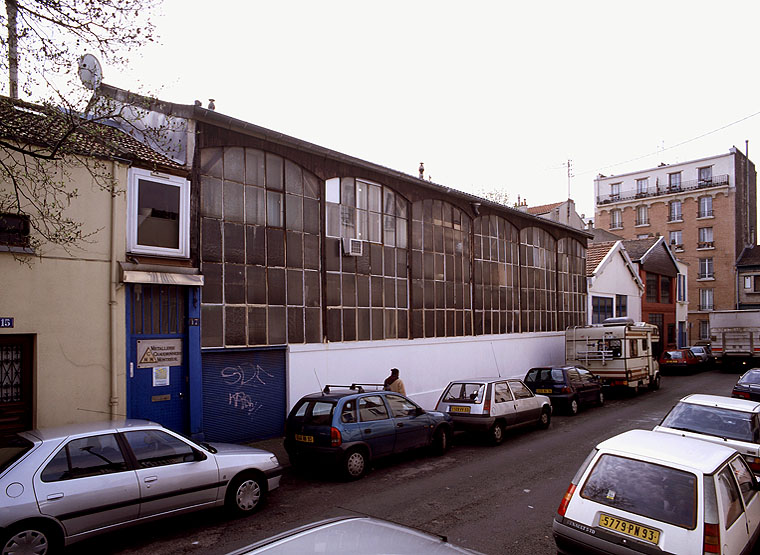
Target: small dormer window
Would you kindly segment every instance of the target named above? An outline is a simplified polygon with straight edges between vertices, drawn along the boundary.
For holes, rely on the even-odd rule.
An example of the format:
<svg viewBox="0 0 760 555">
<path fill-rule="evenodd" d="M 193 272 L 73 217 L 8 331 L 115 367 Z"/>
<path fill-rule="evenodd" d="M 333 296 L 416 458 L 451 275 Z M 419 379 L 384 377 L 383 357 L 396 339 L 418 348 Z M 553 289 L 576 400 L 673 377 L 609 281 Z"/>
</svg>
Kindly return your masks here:
<svg viewBox="0 0 760 555">
<path fill-rule="evenodd" d="M 138 169 L 132 169 L 130 175 L 128 198 L 128 249 L 129 253 L 188 258 L 189 254 L 189 183 L 185 178 Z"/>
</svg>

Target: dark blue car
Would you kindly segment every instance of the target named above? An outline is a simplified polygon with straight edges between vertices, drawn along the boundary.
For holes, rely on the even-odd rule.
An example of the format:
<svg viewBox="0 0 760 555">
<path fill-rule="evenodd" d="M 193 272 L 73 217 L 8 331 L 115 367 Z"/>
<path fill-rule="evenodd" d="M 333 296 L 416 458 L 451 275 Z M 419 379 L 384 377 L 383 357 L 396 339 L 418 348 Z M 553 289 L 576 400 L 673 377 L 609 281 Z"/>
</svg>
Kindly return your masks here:
<svg viewBox="0 0 760 555">
<path fill-rule="evenodd" d="M 289 414 L 286 424 L 285 446 L 292 464 L 298 466 L 308 463 L 324 463 L 340 469 L 347 479 L 357 479 L 365 474 L 372 460 L 385 456 L 423 447 L 430 447 L 438 454 L 443 454 L 450 446 L 453 429 L 451 416 L 442 413 L 424 410 L 411 400 L 400 394 L 381 390 L 366 390 L 364 385 L 354 384 L 350 386 L 326 386 L 323 392 L 307 395 L 298 401 Z"/>
</svg>

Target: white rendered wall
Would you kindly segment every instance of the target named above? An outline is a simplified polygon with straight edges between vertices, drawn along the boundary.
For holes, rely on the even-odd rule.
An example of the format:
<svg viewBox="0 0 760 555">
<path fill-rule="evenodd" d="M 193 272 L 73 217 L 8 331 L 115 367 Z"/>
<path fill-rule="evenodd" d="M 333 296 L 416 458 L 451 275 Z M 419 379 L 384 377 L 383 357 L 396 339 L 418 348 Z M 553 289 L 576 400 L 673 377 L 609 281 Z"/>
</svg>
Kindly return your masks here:
<svg viewBox="0 0 760 555">
<path fill-rule="evenodd" d="M 641 321 L 642 316 L 641 299 L 642 292 L 638 287 L 620 252 L 616 249 L 607 261 L 603 261 L 601 271 L 594 276 L 589 287 L 587 298 L 587 307 L 588 323 L 591 324 L 592 312 L 592 296 L 599 296 L 612 298 L 614 303 L 615 295 L 627 295 L 627 316 L 636 321 Z"/>
<path fill-rule="evenodd" d="M 327 384 L 382 383 L 393 366 L 399 368 L 408 396 L 427 409 L 433 409 L 444 387 L 452 380 L 470 377 L 498 376 L 523 378 L 528 369 L 534 366 L 564 364 L 564 332 L 533 333 L 454 338 L 445 338 L 321 344 L 288 345 L 288 410 L 305 394 L 319 391 Z"/>
</svg>

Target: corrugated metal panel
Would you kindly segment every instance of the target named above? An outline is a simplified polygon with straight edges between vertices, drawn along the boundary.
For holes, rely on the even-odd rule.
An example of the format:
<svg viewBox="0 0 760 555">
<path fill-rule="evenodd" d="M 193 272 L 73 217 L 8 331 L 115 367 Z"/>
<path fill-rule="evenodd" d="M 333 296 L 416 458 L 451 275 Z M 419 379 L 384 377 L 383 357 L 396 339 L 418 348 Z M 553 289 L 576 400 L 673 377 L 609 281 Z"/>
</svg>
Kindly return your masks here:
<svg viewBox="0 0 760 555">
<path fill-rule="evenodd" d="M 285 352 L 282 348 L 238 351 L 208 352 L 202 354 L 203 378 L 203 426 L 206 440 L 211 441 L 241 443 L 283 435 L 286 410 Z"/>
</svg>

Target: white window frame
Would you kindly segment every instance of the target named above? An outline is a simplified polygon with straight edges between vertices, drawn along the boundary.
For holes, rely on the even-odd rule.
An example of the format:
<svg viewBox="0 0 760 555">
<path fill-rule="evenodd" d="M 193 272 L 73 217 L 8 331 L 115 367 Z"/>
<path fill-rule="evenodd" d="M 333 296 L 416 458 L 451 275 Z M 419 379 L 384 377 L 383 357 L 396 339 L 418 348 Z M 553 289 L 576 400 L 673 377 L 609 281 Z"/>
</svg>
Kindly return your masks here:
<svg viewBox="0 0 760 555">
<path fill-rule="evenodd" d="M 622 228 L 622 211 L 618 209 L 610 211 L 610 229 L 618 229 Z"/>
<path fill-rule="evenodd" d="M 614 200 L 619 198 L 620 196 L 621 183 L 614 183 L 610 185 L 610 198 Z"/>
<path fill-rule="evenodd" d="M 700 289 L 700 295 L 699 310 L 714 310 L 714 292 L 713 288 L 706 288 L 704 289 Z"/>
<path fill-rule="evenodd" d="M 648 191 L 648 177 L 644 178 L 638 179 L 636 179 L 637 194 L 639 195 L 643 195 L 647 193 Z"/>
<path fill-rule="evenodd" d="M 683 221 L 683 206 L 682 201 L 678 200 L 672 200 L 669 205 L 669 221 L 674 222 Z"/>
<path fill-rule="evenodd" d="M 127 249 L 129 253 L 180 258 L 189 258 L 190 185 L 189 181 L 182 177 L 136 168 L 131 168 L 129 173 L 127 203 Z M 178 187 L 180 191 L 178 245 L 177 249 L 144 245 L 140 245 L 137 240 L 137 212 L 139 193 L 139 183 L 141 179 Z"/>
</svg>

